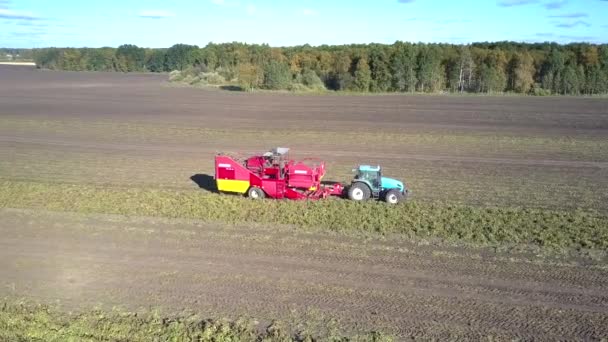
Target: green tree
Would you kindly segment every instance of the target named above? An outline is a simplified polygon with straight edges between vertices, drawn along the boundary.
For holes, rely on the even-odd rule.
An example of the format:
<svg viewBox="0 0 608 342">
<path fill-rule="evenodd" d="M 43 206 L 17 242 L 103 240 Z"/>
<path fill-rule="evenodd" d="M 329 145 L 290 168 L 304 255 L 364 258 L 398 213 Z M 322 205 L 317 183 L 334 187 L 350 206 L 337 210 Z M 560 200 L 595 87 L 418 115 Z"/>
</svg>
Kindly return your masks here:
<svg viewBox="0 0 608 342">
<path fill-rule="evenodd" d="M 59 67 L 60 65 L 60 69 L 66 70 L 70 70 L 79 71 L 85 70 L 84 65 L 86 64 L 82 58 L 82 53 L 78 49 L 70 48 L 62 51 Z"/>
<path fill-rule="evenodd" d="M 219 59 L 216 51 L 216 47 L 214 43 L 209 43 L 206 47 L 202 49 L 201 54 L 201 59 L 203 64 L 210 70 L 216 70 L 219 65 Z"/>
<path fill-rule="evenodd" d="M 336 53 L 335 57 L 333 70 L 330 74 L 330 87 L 335 90 L 343 90 L 351 88 L 351 86 L 353 79 L 351 72 L 352 60 L 349 53 L 346 51 L 340 51 Z"/>
<path fill-rule="evenodd" d="M 489 50 L 485 56 L 483 64 L 479 69 L 478 82 L 478 91 L 483 92 L 503 92 L 507 86 L 507 76 L 505 70 L 508 63 L 505 53 L 500 50 L 492 49 L 494 50 Z"/>
<path fill-rule="evenodd" d="M 436 92 L 445 90 L 486 92 L 507 90 L 526 93 L 532 89 L 535 94 L 545 94 L 549 91 L 555 94 L 595 94 L 608 92 L 608 44 L 575 43 L 564 45 L 553 43 L 528 44 L 511 42 L 475 43 L 466 46 L 445 44 L 413 44 L 396 41 L 393 45 L 363 44 L 312 47 L 308 45 L 289 47 L 272 48 L 266 45 L 236 43 L 210 44 L 201 49 L 191 45 L 177 44 L 168 49 L 143 49 L 133 45 L 122 45 L 118 48 L 90 49 L 86 48 L 0 49 L 5 56 L 32 56 L 39 68 L 74 70 L 119 71 L 151 71 L 190 70 L 198 76 L 200 72 L 214 71 L 230 82 L 242 81 L 252 65 L 262 74 L 267 74 L 268 82 L 262 81 L 261 86 L 284 87 L 286 83 L 318 84 L 317 76 L 327 88 L 336 90 L 355 89 L 363 91 L 415 91 Z M 269 65 L 273 60 L 293 70 L 286 74 L 282 66 L 277 79 L 276 65 Z M 360 60 L 364 55 L 367 66 Z"/>
<path fill-rule="evenodd" d="M 473 67 L 473 61 L 468 46 L 445 46 L 442 53 L 446 74 L 446 85 L 449 90 L 453 92 L 468 90 L 468 86 L 467 83 L 472 79 Z"/>
<path fill-rule="evenodd" d="M 137 71 L 144 71 L 145 53 L 145 49 L 137 47 L 136 45 L 126 44 L 118 47 L 116 51 L 116 55 L 115 68 L 118 71 L 128 72 Z"/>
<path fill-rule="evenodd" d="M 471 52 L 468 46 L 462 46 L 460 50 L 459 61 L 459 92 L 468 91 L 473 88 L 473 77 L 474 73 L 475 65 Z"/>
<path fill-rule="evenodd" d="M 146 60 L 145 64 L 146 70 L 153 72 L 159 72 L 168 71 L 165 68 L 165 51 L 158 49 L 151 50 L 146 50 Z"/>
<path fill-rule="evenodd" d="M 353 84 L 353 90 L 365 92 L 369 91 L 371 80 L 372 82 L 371 72 L 366 58 L 362 57 L 358 59 L 355 68 Z"/>
<path fill-rule="evenodd" d="M 417 54 L 416 47 L 408 43 L 396 42 L 394 46 L 394 51 L 391 60 L 392 83 L 392 87 L 394 90 L 403 92 L 405 91 L 414 92 L 418 81 L 416 75 L 416 56 Z"/>
<path fill-rule="evenodd" d="M 605 72 L 602 71 L 599 65 L 595 65 L 588 68 L 586 77 L 585 88 L 584 92 L 587 94 L 600 94 L 608 92 L 608 78 Z"/>
<path fill-rule="evenodd" d="M 598 55 L 598 61 L 600 65 L 600 66 L 604 71 L 608 71 L 608 44 L 604 44 L 599 48 Z"/>
<path fill-rule="evenodd" d="M 317 56 L 317 71 L 319 75 L 322 80 L 327 81 L 332 70 L 333 62 L 333 56 L 330 52 L 326 51 L 320 51 Z"/>
<path fill-rule="evenodd" d="M 57 69 L 62 49 L 52 48 L 41 49 L 35 50 L 34 55 L 34 61 L 36 64 L 37 68 L 50 69 Z"/>
<path fill-rule="evenodd" d="M 419 90 L 423 92 L 432 92 L 441 89 L 444 74 L 441 69 L 441 61 L 438 48 L 432 45 L 431 46 L 427 46 L 421 49 L 418 55 L 417 62 L 417 74 Z"/>
<path fill-rule="evenodd" d="M 584 92 L 586 84 L 586 77 L 585 70 L 583 66 L 584 65 L 578 65 L 576 69 L 577 76 L 578 82 L 578 89 L 576 94 L 580 94 Z"/>
<path fill-rule="evenodd" d="M 562 94 L 580 94 L 580 84 L 579 75 L 577 71 L 577 68 L 570 64 L 565 67 L 563 74 L 562 80 L 562 84 L 560 88 Z"/>
<path fill-rule="evenodd" d="M 542 67 L 541 74 L 541 84 L 544 89 L 550 90 L 555 93 L 561 93 L 562 80 L 562 76 L 565 64 L 565 57 L 559 49 L 554 47 L 551 50 L 548 57 Z"/>
<path fill-rule="evenodd" d="M 446 74 L 446 82 L 447 87 L 451 92 L 455 92 L 459 91 L 461 82 L 461 77 L 462 77 L 461 73 L 460 62 L 458 56 L 449 56 L 445 62 Z"/>
<path fill-rule="evenodd" d="M 323 82 L 320 78 L 313 70 L 309 69 L 304 69 L 302 73 L 302 83 L 306 86 L 312 89 L 320 90 L 325 89 L 325 86 Z"/>
<path fill-rule="evenodd" d="M 483 64 L 480 69 L 479 92 L 500 92 L 504 91 L 506 83 L 506 78 L 505 74 L 495 67 L 490 66 L 486 64 Z"/>
<path fill-rule="evenodd" d="M 87 70 L 104 71 L 116 71 L 114 67 L 115 63 L 115 48 L 105 47 L 104 48 L 94 49 L 86 49 L 89 56 L 88 61 L 89 65 Z"/>
<path fill-rule="evenodd" d="M 282 89 L 288 89 L 292 82 L 292 76 L 288 65 L 274 60 L 271 60 L 264 68 L 264 79 L 263 83 L 265 88 L 277 90 Z"/>
<path fill-rule="evenodd" d="M 392 77 L 390 69 L 390 60 L 385 48 L 378 45 L 372 45 L 369 57 L 369 65 L 372 79 L 370 87 L 373 92 L 383 92 L 390 89 L 392 81 Z"/>
<path fill-rule="evenodd" d="M 166 51 L 165 58 L 165 70 L 169 71 L 176 70 L 181 70 L 201 63 L 201 57 L 198 52 L 199 48 L 195 45 L 175 44 Z"/>
</svg>

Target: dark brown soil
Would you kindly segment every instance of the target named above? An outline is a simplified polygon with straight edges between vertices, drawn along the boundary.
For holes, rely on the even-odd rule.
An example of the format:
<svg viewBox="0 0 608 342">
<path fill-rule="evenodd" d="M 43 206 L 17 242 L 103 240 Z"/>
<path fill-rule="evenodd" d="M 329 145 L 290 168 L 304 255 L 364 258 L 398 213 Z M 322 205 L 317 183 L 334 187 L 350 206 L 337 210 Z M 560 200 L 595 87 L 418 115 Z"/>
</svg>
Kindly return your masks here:
<svg viewBox="0 0 608 342">
<path fill-rule="evenodd" d="M 267 93 L 256 94 L 177 87 L 166 82 L 166 75 L 140 74 L 51 72 L 26 67 L 0 66 L 0 179 L 137 187 L 189 188 L 200 191 L 189 178 L 196 173 L 212 173 L 212 156 L 218 151 L 260 152 L 275 145 L 291 146 L 296 156 L 318 155 L 327 160 L 331 178 L 347 181 L 351 167 L 359 163 L 381 163 L 389 175 L 407 180 L 417 199 L 476 205 L 546 207 L 567 211 L 574 208 L 608 210 L 608 99 L 564 97 L 378 95 L 374 96 L 316 96 Z M 0 213 L 0 295 L 32 298 L 73 307 L 88 305 L 158 306 L 175 310 L 185 309 L 220 315 L 253 315 L 265 319 L 275 317 L 337 317 L 349 330 L 384 328 L 399 335 L 446 339 L 494 337 L 498 339 L 595 339 L 608 337 L 608 272 L 604 266 L 586 266 L 465 249 L 415 245 L 401 240 L 369 240 L 297 233 L 283 227 L 234 227 L 168 220 L 44 213 L 3 209 Z"/>
<path fill-rule="evenodd" d="M 185 309 L 210 315 L 251 316 L 264 320 L 274 317 L 315 320 L 334 318 L 350 331 L 380 328 L 404 338 L 408 336 L 481 339 L 490 336 L 500 339 L 596 339 L 608 336 L 608 272 L 603 268 L 579 266 L 480 251 L 436 246 L 416 246 L 400 240 L 357 239 L 297 232 L 284 227 L 245 226 L 233 227 L 192 222 L 110 216 L 88 216 L 3 209 L 0 213 L 0 296 L 35 298 L 43 302 L 59 303 L 68 309 L 99 304 L 109 308 L 116 305 L 131 309 L 151 306 L 176 311 Z"/>
<path fill-rule="evenodd" d="M 36 70 L 30 67 L 0 66 L 0 177 L 48 182 L 93 183 L 129 186 L 196 188 L 189 178 L 196 173 L 212 173 L 213 155 L 219 151 L 257 153 L 278 145 L 291 147 L 294 157 L 318 156 L 328 161 L 328 180 L 349 181 L 351 168 L 358 164 L 382 164 L 386 175 L 405 180 L 413 190 L 417 199 L 479 205 L 546 207 L 558 209 L 584 208 L 608 211 L 608 100 L 600 98 L 564 97 L 382 95 L 372 96 L 350 96 L 338 95 L 316 96 L 269 93 L 248 93 L 178 87 L 166 82 L 166 75 L 145 74 L 56 72 Z"/>
<path fill-rule="evenodd" d="M 580 134 L 605 136 L 608 125 L 608 99 L 568 97 L 476 96 L 316 96 L 276 94 L 254 94 L 224 91 L 204 91 L 200 89 L 169 86 L 164 75 L 145 74 L 91 73 L 40 71 L 28 67 L 0 66 L 0 94 L 3 114 L 38 117 L 85 118 L 97 119 L 101 118 L 151 120 L 167 123 L 188 123 L 209 128 L 288 129 L 342 131 L 357 130 L 422 132 L 436 130 L 471 132 L 488 131 L 521 133 L 528 132 L 547 134 Z"/>
</svg>

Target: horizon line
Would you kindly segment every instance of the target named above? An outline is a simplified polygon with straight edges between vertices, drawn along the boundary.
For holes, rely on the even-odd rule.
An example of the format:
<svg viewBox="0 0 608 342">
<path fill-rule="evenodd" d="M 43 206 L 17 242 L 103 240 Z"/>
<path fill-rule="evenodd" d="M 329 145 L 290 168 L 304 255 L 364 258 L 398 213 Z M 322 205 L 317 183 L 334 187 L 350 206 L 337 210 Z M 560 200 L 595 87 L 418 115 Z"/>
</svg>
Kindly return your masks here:
<svg viewBox="0 0 608 342">
<path fill-rule="evenodd" d="M 202 48 L 211 45 L 241 44 L 251 46 L 267 46 L 271 48 L 283 48 L 312 47 L 325 47 L 323 46 L 334 47 L 363 46 L 376 45 L 384 45 L 389 46 L 399 43 L 434 45 L 470 46 L 477 44 L 496 44 L 500 43 L 523 44 L 527 45 L 546 44 L 565 46 L 576 44 L 603 45 L 608 45 L 608 43 L 596 43 L 584 40 L 565 43 L 561 43 L 556 41 L 522 41 L 508 40 L 486 41 L 480 41 L 464 43 L 444 42 L 423 42 L 405 41 L 397 40 L 392 43 L 356 43 L 334 44 L 325 44 L 315 45 L 309 44 L 273 46 L 267 43 L 249 43 L 236 41 L 216 42 L 209 42 L 205 45 L 182 43 L 176 43 L 167 47 L 160 47 L 140 46 L 130 43 L 124 43 L 117 46 L 101 46 L 97 47 L 87 46 L 54 46 L 17 48 L 13 47 L 0 47 L 0 49 L 6 49 L 23 50 L 28 49 L 69 48 L 77 49 L 82 48 L 88 49 L 111 48 L 117 48 L 124 45 L 132 45 L 146 49 L 167 49 L 176 45 L 184 45 L 195 46 Z"/>
</svg>

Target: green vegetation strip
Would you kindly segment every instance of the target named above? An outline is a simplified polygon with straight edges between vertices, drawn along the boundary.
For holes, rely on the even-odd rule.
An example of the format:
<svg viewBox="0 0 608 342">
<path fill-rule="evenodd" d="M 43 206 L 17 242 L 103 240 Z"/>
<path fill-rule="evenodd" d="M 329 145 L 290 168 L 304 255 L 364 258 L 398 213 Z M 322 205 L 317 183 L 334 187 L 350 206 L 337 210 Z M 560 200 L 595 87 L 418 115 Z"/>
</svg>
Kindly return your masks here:
<svg viewBox="0 0 608 342">
<path fill-rule="evenodd" d="M 558 211 L 539 209 L 513 208 L 489 208 L 410 201 L 397 206 L 390 206 L 380 202 L 358 203 L 346 200 L 304 201 L 271 200 L 253 201 L 239 196 L 214 194 L 195 190 L 189 191 L 131 188 L 115 188 L 98 186 L 5 181 L 0 183 L 0 207 L 27 208 L 40 208 L 49 210 L 146 216 L 159 216 L 173 218 L 187 218 L 234 223 L 248 222 L 292 225 L 341 231 L 382 233 L 396 233 L 406 237 L 450 241 L 457 241 L 486 246 L 535 245 L 551 249 L 573 248 L 594 249 L 608 249 L 608 216 L 592 211 Z"/>
<path fill-rule="evenodd" d="M 196 315 L 188 315 L 172 317 L 162 317 L 156 312 L 132 313 L 115 310 L 107 312 L 97 310 L 75 314 L 70 314 L 40 305 L 5 303 L 0 310 L 0 341 L 201 341 L 315 341 L 319 340 L 334 341 L 393 341 L 390 337 L 375 332 L 353 337 L 334 335 L 318 337 L 304 332 L 288 332 L 280 323 L 274 322 L 267 326 L 263 327 L 251 320 L 239 320 L 235 321 L 202 319 Z"/>
</svg>

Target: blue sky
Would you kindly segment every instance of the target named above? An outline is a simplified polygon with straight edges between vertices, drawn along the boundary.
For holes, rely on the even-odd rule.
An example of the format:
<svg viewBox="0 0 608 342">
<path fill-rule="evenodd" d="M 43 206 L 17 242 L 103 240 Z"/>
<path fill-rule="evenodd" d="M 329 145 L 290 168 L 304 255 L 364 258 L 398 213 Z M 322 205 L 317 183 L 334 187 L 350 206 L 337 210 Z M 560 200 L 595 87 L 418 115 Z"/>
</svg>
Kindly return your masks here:
<svg viewBox="0 0 608 342">
<path fill-rule="evenodd" d="M 416 42 L 438 42 L 461 43 L 508 40 L 530 42 L 540 41 L 608 43 L 608 0 L 378 0 L 374 1 L 318 0 L 285 1 L 267 0 L 183 0 L 165 1 L 107 0 L 103 1 L 43 0 L 0 0 L 0 47 L 31 47 L 64 46 L 83 47 L 117 46 L 126 42 L 146 47 L 168 47 L 178 42 L 203 46 L 210 42 L 218 43 L 235 41 L 251 43 L 267 43 L 273 46 L 363 43 L 392 43 L 397 40 Z"/>
</svg>

